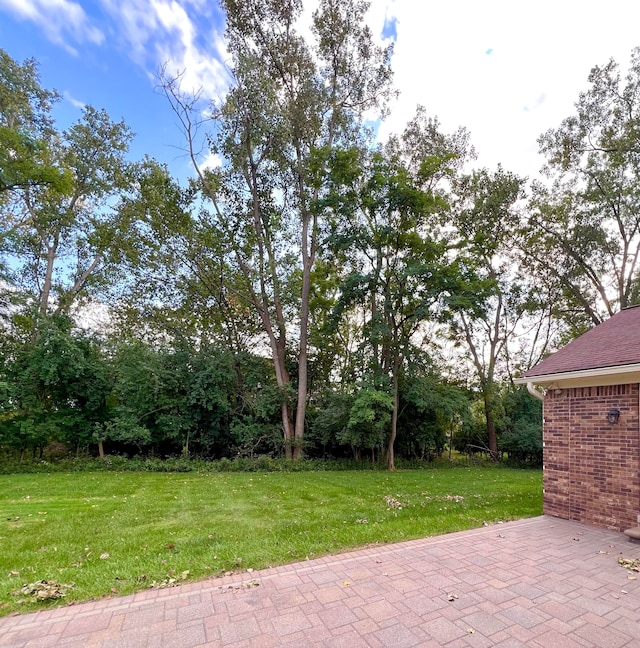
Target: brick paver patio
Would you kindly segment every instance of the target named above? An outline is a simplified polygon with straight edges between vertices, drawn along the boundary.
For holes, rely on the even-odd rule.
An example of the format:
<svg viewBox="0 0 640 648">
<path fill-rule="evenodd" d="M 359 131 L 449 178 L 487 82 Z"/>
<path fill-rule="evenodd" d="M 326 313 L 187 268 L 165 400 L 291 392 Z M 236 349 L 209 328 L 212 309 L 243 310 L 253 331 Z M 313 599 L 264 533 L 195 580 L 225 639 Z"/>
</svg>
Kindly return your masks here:
<svg viewBox="0 0 640 648">
<path fill-rule="evenodd" d="M 189 584 L 178 588 L 146 591 L 135 595 L 0 619 L 0 646 L 25 647 L 112 648 L 217 646 L 227 648 L 311 647 L 336 648 L 342 647 L 405 648 L 416 646 L 476 647 L 612 648 L 640 646 L 640 574 L 632 574 L 618 564 L 617 557 L 640 558 L 640 545 L 630 543 L 624 535 L 545 516 L 453 534 L 367 549 L 286 566 Z"/>
</svg>

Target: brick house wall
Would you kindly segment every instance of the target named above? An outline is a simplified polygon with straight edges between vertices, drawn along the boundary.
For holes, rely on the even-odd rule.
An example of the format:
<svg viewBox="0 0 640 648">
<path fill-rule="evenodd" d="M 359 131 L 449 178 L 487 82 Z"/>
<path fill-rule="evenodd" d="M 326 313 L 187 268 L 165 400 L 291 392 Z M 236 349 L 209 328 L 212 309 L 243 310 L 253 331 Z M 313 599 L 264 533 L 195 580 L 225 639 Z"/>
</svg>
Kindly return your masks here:
<svg viewBox="0 0 640 648">
<path fill-rule="evenodd" d="M 554 389 L 547 390 L 544 401 L 544 513 L 609 529 L 622 530 L 638 526 L 640 510 L 640 392 L 638 383 L 622 385 L 563 389 L 557 393 Z M 617 425 L 607 422 L 607 412 L 615 406 L 621 413 Z"/>
</svg>

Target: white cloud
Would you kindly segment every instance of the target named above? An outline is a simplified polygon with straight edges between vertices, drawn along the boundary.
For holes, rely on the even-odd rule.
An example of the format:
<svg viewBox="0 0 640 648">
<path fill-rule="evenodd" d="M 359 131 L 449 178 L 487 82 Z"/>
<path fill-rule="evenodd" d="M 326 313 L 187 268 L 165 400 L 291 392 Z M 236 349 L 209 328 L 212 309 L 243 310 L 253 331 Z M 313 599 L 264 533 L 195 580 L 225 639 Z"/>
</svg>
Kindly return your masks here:
<svg viewBox="0 0 640 648">
<path fill-rule="evenodd" d="M 73 97 L 69 92 L 65 90 L 63 94 L 64 99 L 70 103 L 70 104 L 76 108 L 81 109 L 85 108 L 86 104 L 83 102 Z"/>
<path fill-rule="evenodd" d="M 155 15 L 149 10 L 148 1 L 141 2 L 132 0 L 124 3 L 114 0 L 104 0 L 103 4 L 116 23 L 116 33 L 122 40 L 130 56 L 136 63 L 141 64 L 145 63 L 147 43 L 157 28 L 157 21 Z"/>
<path fill-rule="evenodd" d="M 100 29 L 93 25 L 81 5 L 73 0 L 0 0 L 0 8 L 6 9 L 19 19 L 31 21 L 41 28 L 49 40 L 64 47 L 68 51 L 73 54 L 78 54 L 70 42 L 79 43 L 89 42 L 99 45 L 104 42 L 104 35 Z"/>
<path fill-rule="evenodd" d="M 397 35 L 392 65 L 400 98 L 391 106 L 392 114 L 379 128 L 380 139 L 401 131 L 414 114 L 417 104 L 425 105 L 428 115 L 438 116 L 446 133 L 466 126 L 480 155 L 477 164 L 492 167 L 501 162 L 506 168 L 527 176 L 535 176 L 543 161 L 538 155 L 537 137 L 572 113 L 579 92 L 588 88 L 587 76 L 593 65 L 606 63 L 611 56 L 625 66 L 633 46 L 640 44 L 637 31 L 640 8 L 625 0 L 609 0 L 605 11 L 577 11 L 571 3 L 543 0 L 533 3 L 519 3 L 512 0 L 458 0 L 436 3 L 419 0 L 372 0 L 367 19 L 375 39 L 382 45 Z M 121 49 L 152 78 L 164 64 L 169 75 L 181 74 L 182 89 L 186 91 L 202 90 L 203 99 L 214 100 L 224 96 L 230 80 L 225 64 L 230 59 L 223 40 L 224 21 L 218 3 L 210 0 L 99 0 L 103 11 L 99 30 L 82 7 L 89 7 L 89 0 L 0 0 L 0 7 L 22 20 L 35 22 L 51 40 L 74 52 L 73 46 L 82 43 L 103 44 L 108 33 L 108 47 Z M 300 24 L 301 33 L 309 35 L 310 17 L 318 2 L 307 0 Z"/>
<path fill-rule="evenodd" d="M 523 107 L 524 112 L 530 112 L 535 110 L 539 108 L 544 102 L 547 96 L 543 93 L 532 101 Z"/>
<path fill-rule="evenodd" d="M 204 99 L 217 99 L 225 94 L 229 83 L 229 76 L 224 64 L 226 57 L 222 35 L 214 26 L 211 11 L 211 4 L 200 0 L 181 2 L 174 0 L 131 0 L 123 4 L 118 0 L 103 0 L 103 4 L 117 25 L 117 30 L 123 39 L 131 57 L 152 76 L 161 68 L 165 68 L 168 75 L 173 76 L 181 75 L 181 86 L 184 91 L 194 94 L 200 90 Z"/>
<path fill-rule="evenodd" d="M 203 159 L 200 163 L 200 168 L 203 170 L 210 170 L 220 168 L 222 165 L 222 160 L 218 154 L 211 152 L 209 152 Z"/>
<path fill-rule="evenodd" d="M 613 56 L 623 67 L 628 63 L 632 47 L 640 43 L 636 32 L 640 9 L 626 0 L 611 0 L 603 11 L 578 11 L 572 3 L 543 0 L 533 3 L 519 3 L 512 0 L 460 0 L 438 3 L 373 0 L 369 23 L 374 34 L 381 32 L 385 18 L 396 18 L 397 41 L 392 62 L 396 86 L 401 93 L 390 118 L 381 126 L 380 137 L 386 137 L 391 132 L 399 132 L 413 115 L 417 104 L 423 104 L 430 115 L 439 117 L 444 131 L 451 132 L 460 126 L 466 127 L 479 154 L 478 164 L 492 167 L 500 162 L 507 168 L 523 175 L 535 176 L 544 161 L 538 154 L 537 138 L 571 114 L 579 92 L 588 88 L 587 76 L 594 65 L 604 64 Z"/>
</svg>

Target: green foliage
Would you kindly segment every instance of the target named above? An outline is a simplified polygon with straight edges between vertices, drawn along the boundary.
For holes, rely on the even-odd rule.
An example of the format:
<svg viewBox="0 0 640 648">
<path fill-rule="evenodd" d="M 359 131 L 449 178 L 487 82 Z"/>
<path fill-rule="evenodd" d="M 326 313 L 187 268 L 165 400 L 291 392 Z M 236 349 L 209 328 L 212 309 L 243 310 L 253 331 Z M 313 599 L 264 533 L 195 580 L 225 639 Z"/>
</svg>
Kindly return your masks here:
<svg viewBox="0 0 640 648">
<path fill-rule="evenodd" d="M 151 446 L 158 452 L 172 454 L 177 451 L 184 455 L 217 456 L 241 452 L 255 453 L 266 448 L 273 449 L 273 419 L 277 414 L 280 397 L 274 389 L 269 370 L 262 362 L 249 356 L 235 358 L 228 352 L 206 347 L 198 350 L 183 345 L 174 350 L 155 351 L 140 344 L 120 346 L 115 357 L 115 380 L 111 402 L 117 426 L 102 430 L 104 440 L 134 443 L 138 449 Z"/>
<path fill-rule="evenodd" d="M 0 49 L 0 215 L 4 217 L 3 202 L 8 200 L 7 193 L 16 189 L 41 185 L 51 186 L 61 191 L 67 190 L 71 184 L 71 175 L 52 161 L 50 147 L 51 123 L 50 111 L 53 103 L 59 99 L 57 93 L 42 89 L 35 59 L 29 59 L 20 64 L 11 58 L 4 49 Z M 11 224 L 10 220 L 2 220 L 6 224 Z"/>
<path fill-rule="evenodd" d="M 494 457 L 498 459 L 497 422 L 498 413 L 497 394 L 501 386 L 498 378 L 500 367 L 508 358 L 519 328 L 529 325 L 525 317 L 534 309 L 530 294 L 535 289 L 521 272 L 519 263 L 514 252 L 519 222 L 518 203 L 524 196 L 523 188 L 524 180 L 499 168 L 492 174 L 485 169 L 455 178 L 453 182 L 455 195 L 452 217 L 459 263 L 469 278 L 460 283 L 464 286 L 443 311 L 442 318 L 447 324 L 450 340 L 470 358 L 474 371 L 474 383 L 482 394 L 488 447 Z"/>
<path fill-rule="evenodd" d="M 6 357 L 2 370 L 6 387 L 3 391 L 1 408 L 4 413 L 0 426 L 0 443 L 22 450 L 40 448 L 54 439 L 72 447 L 85 446 L 91 438 L 92 428 L 106 416 L 106 399 L 111 385 L 108 368 L 102 357 L 99 344 L 91 337 L 71 330 L 71 322 L 64 317 L 38 319 L 38 336 L 14 347 L 13 355 Z"/>
<path fill-rule="evenodd" d="M 398 450 L 402 457 L 414 457 L 421 460 L 430 460 L 441 455 L 452 431 L 470 419 L 470 405 L 468 397 L 462 389 L 455 385 L 444 382 L 434 374 L 414 375 L 403 378 L 400 394 L 400 415 L 398 423 Z"/>
<path fill-rule="evenodd" d="M 312 442 L 315 440 L 317 444 L 326 449 L 337 443 L 339 438 L 347 428 L 350 416 L 350 412 L 354 403 L 354 397 L 352 394 L 337 392 L 332 392 L 327 397 L 314 419 L 310 434 L 308 436 L 308 440 Z"/>
<path fill-rule="evenodd" d="M 346 426 L 337 435 L 337 440 L 352 447 L 356 458 L 360 458 L 360 450 L 368 450 L 373 454 L 375 450 L 382 448 L 387 436 L 393 405 L 393 398 L 386 392 L 365 386 L 357 394 L 350 409 Z"/>
<path fill-rule="evenodd" d="M 111 419 L 107 420 L 103 423 L 99 423 L 95 426 L 93 438 L 97 441 L 101 442 L 108 441 L 113 441 L 128 445 L 134 445 L 139 449 L 144 446 L 149 446 L 152 442 L 151 432 L 145 427 L 139 424 L 133 413 L 124 411 L 126 412 L 117 412 L 113 414 Z"/>
<path fill-rule="evenodd" d="M 593 68 L 588 77 L 589 87 L 577 97 L 574 113 L 563 120 L 559 126 L 542 134 L 538 140 L 540 151 L 547 159 L 545 171 L 551 182 L 535 184 L 527 221 L 523 227 L 522 248 L 527 251 L 523 259 L 537 278 L 554 287 L 560 299 L 554 313 L 573 335 L 604 320 L 621 308 L 637 303 L 640 254 L 640 130 L 638 126 L 640 111 L 640 48 L 632 51 L 626 76 L 622 76 L 619 64 L 613 60 Z"/>
<path fill-rule="evenodd" d="M 543 456 L 542 427 L 542 403 L 538 400 L 531 397 L 525 388 L 521 387 L 517 390 L 508 392 L 503 399 L 505 411 L 505 426 L 502 432 L 500 444 L 501 449 L 508 453 L 509 458 L 517 461 L 531 463 L 535 465 L 541 465 Z"/>
<path fill-rule="evenodd" d="M 542 434 L 542 405 L 540 401 L 532 398 L 524 386 L 514 390 L 503 390 L 498 393 L 494 402 L 495 420 L 500 458 L 506 453 L 508 459 L 517 463 L 537 465 L 541 465 L 543 453 Z M 483 404 L 479 398 L 473 405 L 473 416 L 462 423 L 455 431 L 453 438 L 453 445 L 456 450 L 462 453 L 483 455 L 489 452 L 488 437 L 482 414 Z"/>
<path fill-rule="evenodd" d="M 221 167 L 213 172 L 198 166 L 196 131 L 202 120 L 197 98 L 182 95 L 178 78 L 164 80 L 165 93 L 182 122 L 204 200 L 204 216 L 210 229 L 224 244 L 224 273 L 219 273 L 222 294 L 232 293 L 247 309 L 268 342 L 281 395 L 281 421 L 286 451 L 294 460 L 303 454 L 307 403 L 310 395 L 309 357 L 316 351 L 309 344 L 318 340 L 311 329 L 321 318 L 319 304 L 322 298 L 311 287 L 312 278 L 316 280 L 326 214 L 312 207 L 324 191 L 326 161 L 335 147 L 346 147 L 369 137 L 364 121 L 372 114 L 384 113 L 391 94 L 390 48 L 378 47 L 364 19 L 369 4 L 355 0 L 320 0 L 312 15 L 312 29 L 307 36 L 297 30 L 303 10 L 302 2 L 276 3 L 264 0 L 225 0 L 226 39 L 233 82 L 224 100 L 212 114 L 212 132 L 207 139 L 211 153 L 221 158 Z M 297 384 L 293 384 L 285 359 L 296 356 Z M 287 397 L 293 388 L 297 394 L 295 405 Z M 326 355 L 321 360 L 326 372 Z"/>
<path fill-rule="evenodd" d="M 453 261 L 446 234 L 438 226 L 445 220 L 449 207 L 438 184 L 452 173 L 451 165 L 458 159 L 455 143 L 437 132 L 437 122 L 429 121 L 421 110 L 400 138 L 394 138 L 384 149 L 371 152 L 353 149 L 330 156 L 326 192 L 314 207 L 322 212 L 328 212 L 329 233 L 326 244 L 339 261 L 341 277 L 340 288 L 330 321 L 335 332 L 347 321 L 363 321 L 357 336 L 360 342 L 357 357 L 359 374 L 373 384 L 390 388 L 394 414 L 390 420 L 387 449 L 389 467 L 393 468 L 400 383 L 416 353 L 414 338 L 421 327 L 437 319 L 437 314 L 444 304 L 456 300 L 463 289 L 473 290 L 473 272 L 463 272 L 463 265 Z"/>
<path fill-rule="evenodd" d="M 474 156 L 466 130 L 447 136 L 421 106 L 402 133 L 376 148 L 363 120 L 372 110 L 384 113 L 391 95 L 390 49 L 377 47 L 363 19 L 368 3 L 357 0 L 321 0 L 314 14 L 310 40 L 296 31 L 302 3 L 224 0 L 233 87 L 210 115 L 214 127 L 205 140 L 222 164 L 210 170 L 199 167 L 195 131 L 204 124 L 198 98 L 180 96 L 179 79 L 165 80 L 165 90 L 184 129 L 198 176 L 182 188 L 165 167 L 147 158 L 134 164 L 127 155 L 133 135 L 126 123 L 90 106 L 65 132 L 57 128 L 50 112 L 58 94 L 41 87 L 35 61 L 16 62 L 0 49 L 0 386 L 0 451 L 39 454 L 50 442 L 76 453 L 103 451 L 155 461 L 157 457 L 217 458 L 225 471 L 261 462 L 271 470 L 283 452 L 291 457 L 385 456 L 393 469 L 395 446 L 404 461 L 434 460 L 448 447 L 501 451 L 520 461 L 540 461 L 539 414 L 527 395 L 504 392 L 513 372 L 525 369 L 550 350 L 559 333 L 575 333 L 638 298 L 640 221 L 637 105 L 640 94 L 640 50 L 634 51 L 626 80 L 613 61 L 592 71 L 589 90 L 579 97 L 575 114 L 539 138 L 553 184 L 536 186 L 525 218 L 523 180 L 502 168 L 466 171 Z M 77 329 L 89 306 L 108 304 L 113 332 L 99 340 Z M 518 338 L 525 329 L 535 343 Z"/>
<path fill-rule="evenodd" d="M 86 106 L 80 119 L 64 131 L 57 128 L 50 111 L 59 95 L 41 87 L 35 61 L 27 60 L 21 66 L 0 49 L 0 248 L 3 264 L 0 268 L 4 282 L 0 286 L 3 299 L 12 304 L 12 310 L 24 310 L 25 304 L 36 305 L 40 314 L 72 315 L 76 306 L 106 294 L 123 278 L 125 261 L 131 266 L 144 255 L 144 248 L 148 243 L 142 235 L 143 209 L 131 210 L 131 203 L 143 202 L 142 194 L 148 194 L 149 178 L 168 177 L 167 171 L 148 158 L 137 165 L 127 159 L 133 134 L 124 121 L 114 122 L 105 111 Z M 177 209 L 178 197 L 167 191 L 155 197 L 155 208 L 168 214 Z"/>
<path fill-rule="evenodd" d="M 195 350 L 185 344 L 173 350 L 155 350 L 143 344 L 119 344 L 107 354 L 102 342 L 72 328 L 69 319 L 56 316 L 49 318 L 37 318 L 37 335 L 33 333 L 23 341 L 15 338 L 5 351 L 5 360 L 0 375 L 0 445 L 24 452 L 42 450 L 50 441 L 61 442 L 71 449 L 86 450 L 99 442 L 110 452 L 176 454 L 212 457 L 242 454 L 279 453 L 277 424 L 281 398 L 268 365 L 261 359 L 247 355 L 235 357 L 227 351 L 207 347 Z"/>
</svg>

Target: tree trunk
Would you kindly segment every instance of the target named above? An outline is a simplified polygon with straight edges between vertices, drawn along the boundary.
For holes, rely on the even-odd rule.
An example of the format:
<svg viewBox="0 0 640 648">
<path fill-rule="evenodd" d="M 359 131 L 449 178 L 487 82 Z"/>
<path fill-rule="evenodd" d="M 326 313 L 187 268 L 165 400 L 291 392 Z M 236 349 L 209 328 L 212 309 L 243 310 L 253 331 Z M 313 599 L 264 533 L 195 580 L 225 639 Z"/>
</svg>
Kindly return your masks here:
<svg viewBox="0 0 640 648">
<path fill-rule="evenodd" d="M 497 436 L 494 418 L 493 415 L 493 409 L 491 405 L 491 395 L 485 391 L 484 398 L 484 402 L 486 422 L 486 426 L 488 438 L 489 451 L 493 461 L 497 461 L 499 457 L 497 442 Z"/>
<path fill-rule="evenodd" d="M 309 307 L 311 276 L 311 267 L 313 263 L 313 251 L 309 254 L 308 247 L 309 218 L 307 214 L 303 218 L 302 243 L 302 252 L 303 270 L 301 299 L 300 332 L 298 367 L 298 378 L 297 405 L 294 438 L 294 444 L 292 456 L 293 460 L 300 460 L 303 455 L 303 441 L 308 391 L 308 341 Z"/>
<path fill-rule="evenodd" d="M 40 297 L 40 304 L 39 309 L 41 314 L 46 314 L 53 280 L 53 272 L 56 253 L 57 241 L 56 242 L 56 246 L 52 245 L 48 246 L 47 251 L 47 263 L 46 270 Z"/>
<path fill-rule="evenodd" d="M 285 341 L 282 336 L 285 334 L 284 325 L 280 326 L 281 332 L 280 338 L 276 336 L 268 308 L 260 303 L 256 295 L 253 299 L 256 308 L 260 315 L 263 326 L 268 335 L 276 377 L 277 386 L 282 390 L 281 417 L 283 429 L 283 440 L 286 459 L 293 460 L 293 448 L 295 441 L 295 431 L 291 414 L 285 391 L 290 386 L 290 380 L 286 365 Z M 280 310 L 277 315 L 281 315 Z"/>
<path fill-rule="evenodd" d="M 190 434 L 188 431 L 187 433 L 182 453 L 183 458 L 188 459 L 190 458 L 189 442 L 190 438 Z"/>
<path fill-rule="evenodd" d="M 387 449 L 387 453 L 388 471 L 395 471 L 394 448 L 395 441 L 397 434 L 397 426 L 399 402 L 398 387 L 398 376 L 397 378 L 398 363 L 396 358 L 393 375 L 393 407 L 391 425 L 391 432 Z"/>
<path fill-rule="evenodd" d="M 99 456 L 102 460 L 105 456 L 104 449 L 102 440 L 98 440 L 98 446 Z"/>
<path fill-rule="evenodd" d="M 294 459 L 293 451 L 295 440 L 295 431 L 289 408 L 287 403 L 283 401 L 281 408 L 281 414 L 283 426 L 284 440 L 285 452 L 285 456 L 289 461 Z"/>
<path fill-rule="evenodd" d="M 295 430 L 287 397 L 284 391 L 290 384 L 290 379 L 285 365 L 284 350 L 277 343 L 274 338 L 275 348 L 273 358 L 276 374 L 276 380 L 279 387 L 283 390 L 281 408 L 281 414 L 283 429 L 283 438 L 286 458 L 292 461 L 295 442 Z"/>
</svg>

